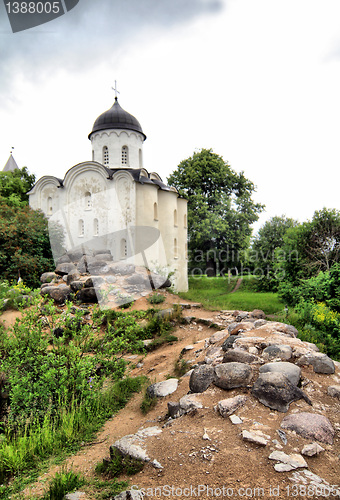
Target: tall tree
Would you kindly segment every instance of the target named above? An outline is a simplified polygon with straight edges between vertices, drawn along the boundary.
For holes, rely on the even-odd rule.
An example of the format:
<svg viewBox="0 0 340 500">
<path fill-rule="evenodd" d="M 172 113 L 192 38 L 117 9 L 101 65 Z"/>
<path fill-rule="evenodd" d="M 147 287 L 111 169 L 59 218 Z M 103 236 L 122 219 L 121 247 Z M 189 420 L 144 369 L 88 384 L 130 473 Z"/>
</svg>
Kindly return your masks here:
<svg viewBox="0 0 340 500">
<path fill-rule="evenodd" d="M 15 206 L 19 206 L 24 204 L 28 205 L 28 195 L 26 194 L 33 186 L 35 182 L 35 175 L 29 173 L 26 167 L 21 168 L 23 169 L 16 169 L 13 171 L 0 171 L 0 195 L 7 199 L 7 202 Z"/>
<path fill-rule="evenodd" d="M 238 265 L 240 253 L 248 244 L 251 233 L 251 224 L 258 219 L 258 214 L 264 209 L 263 205 L 256 203 L 252 200 L 252 195 L 255 190 L 254 184 L 244 176 L 243 172 L 237 173 L 231 169 L 230 165 L 210 149 L 202 149 L 180 163 L 176 170 L 168 179 L 168 184 L 177 188 L 180 194 L 188 199 L 188 229 L 189 251 L 189 266 L 191 270 L 195 268 L 212 269 L 213 275 L 218 263 L 220 272 L 225 272 L 229 269 Z"/>
<path fill-rule="evenodd" d="M 282 249 L 284 242 L 284 236 L 289 228 L 297 226 L 298 222 L 291 218 L 287 218 L 285 215 L 273 217 L 267 221 L 259 230 L 252 243 L 251 249 L 248 257 L 249 261 L 259 278 L 258 283 L 258 288 L 263 291 L 271 290 L 276 292 L 279 282 L 277 275 L 276 277 L 278 260 L 280 260 L 284 257 Z"/>
</svg>

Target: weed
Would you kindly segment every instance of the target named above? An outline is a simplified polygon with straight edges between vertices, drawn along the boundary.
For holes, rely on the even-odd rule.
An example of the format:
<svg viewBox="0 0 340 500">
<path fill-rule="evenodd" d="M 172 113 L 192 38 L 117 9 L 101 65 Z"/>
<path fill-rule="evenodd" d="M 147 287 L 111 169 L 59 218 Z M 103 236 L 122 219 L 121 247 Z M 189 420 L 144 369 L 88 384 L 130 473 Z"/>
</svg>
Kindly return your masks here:
<svg viewBox="0 0 340 500">
<path fill-rule="evenodd" d="M 175 361 L 174 372 L 176 377 L 181 377 L 191 369 L 191 365 L 185 360 L 180 358 Z"/>
<path fill-rule="evenodd" d="M 77 473 L 75 473 L 71 470 L 67 470 L 63 469 L 60 473 L 57 473 L 51 482 L 48 490 L 44 496 L 42 500 L 63 500 L 66 493 L 71 492 L 85 484 L 85 480 Z"/>
<path fill-rule="evenodd" d="M 116 478 L 124 473 L 129 476 L 136 474 L 142 470 L 144 466 L 144 461 L 136 459 L 127 455 L 123 456 L 118 450 L 113 450 L 110 455 L 110 460 L 106 460 L 101 463 L 97 464 L 95 471 L 106 476 L 110 478 Z"/>
<path fill-rule="evenodd" d="M 159 304 L 164 302 L 165 300 L 165 296 L 159 293 L 155 293 L 153 294 L 147 298 L 147 299 L 150 304 Z"/>
<path fill-rule="evenodd" d="M 145 391 L 144 397 L 140 406 L 141 412 L 142 410 L 143 415 L 145 415 L 155 407 L 157 403 L 157 397 L 152 397 L 146 392 Z"/>
</svg>

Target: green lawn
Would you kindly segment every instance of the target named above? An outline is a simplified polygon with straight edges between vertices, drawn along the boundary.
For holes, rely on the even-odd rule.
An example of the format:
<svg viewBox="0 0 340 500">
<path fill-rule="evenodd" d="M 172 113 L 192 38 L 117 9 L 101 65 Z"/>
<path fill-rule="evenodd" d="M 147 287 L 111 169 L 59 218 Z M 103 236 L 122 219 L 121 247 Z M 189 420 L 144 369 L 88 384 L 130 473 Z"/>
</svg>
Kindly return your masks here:
<svg viewBox="0 0 340 500">
<path fill-rule="evenodd" d="M 228 277 L 207 278 L 205 275 L 201 277 L 189 278 L 189 292 L 179 294 L 182 298 L 202 303 L 203 307 L 210 310 L 235 309 L 250 311 L 257 309 L 261 309 L 267 314 L 275 314 L 283 311 L 284 305 L 275 293 L 265 292 L 254 292 L 254 281 L 256 278 L 249 276 L 244 277 L 240 288 L 234 293 L 230 293 L 235 287 L 237 280 L 235 277 L 228 279 Z"/>
</svg>

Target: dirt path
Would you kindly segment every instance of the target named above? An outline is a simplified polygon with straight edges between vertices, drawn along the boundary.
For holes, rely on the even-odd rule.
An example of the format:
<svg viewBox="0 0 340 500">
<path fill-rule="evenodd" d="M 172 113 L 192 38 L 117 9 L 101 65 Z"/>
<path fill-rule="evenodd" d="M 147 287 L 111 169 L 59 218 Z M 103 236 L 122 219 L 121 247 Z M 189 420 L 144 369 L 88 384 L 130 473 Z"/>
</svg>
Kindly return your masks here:
<svg viewBox="0 0 340 500">
<path fill-rule="evenodd" d="M 237 282 L 234 289 L 229 293 L 234 293 L 239 289 L 241 285 L 243 280 L 242 278 L 238 278 Z"/>
</svg>

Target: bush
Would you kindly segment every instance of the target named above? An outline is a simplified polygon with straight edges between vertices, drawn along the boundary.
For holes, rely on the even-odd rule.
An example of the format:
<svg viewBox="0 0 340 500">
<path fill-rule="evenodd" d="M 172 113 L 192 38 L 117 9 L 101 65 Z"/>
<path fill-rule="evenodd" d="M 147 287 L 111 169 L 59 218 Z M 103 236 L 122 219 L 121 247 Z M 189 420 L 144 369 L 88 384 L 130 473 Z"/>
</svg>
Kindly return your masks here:
<svg viewBox="0 0 340 500">
<path fill-rule="evenodd" d="M 155 293 L 148 297 L 147 299 L 150 304 L 159 304 L 164 302 L 165 300 L 165 296 L 159 293 Z"/>
<path fill-rule="evenodd" d="M 71 492 L 85 484 L 85 479 L 81 478 L 79 474 L 72 471 L 63 470 L 59 473 L 57 473 L 50 484 L 49 488 L 42 500 L 63 500 L 65 496 L 68 492 Z"/>
</svg>

